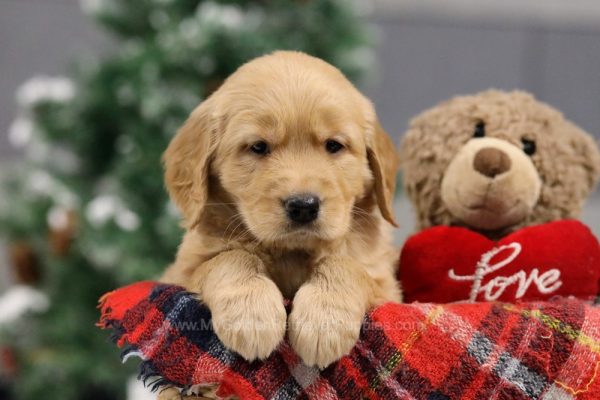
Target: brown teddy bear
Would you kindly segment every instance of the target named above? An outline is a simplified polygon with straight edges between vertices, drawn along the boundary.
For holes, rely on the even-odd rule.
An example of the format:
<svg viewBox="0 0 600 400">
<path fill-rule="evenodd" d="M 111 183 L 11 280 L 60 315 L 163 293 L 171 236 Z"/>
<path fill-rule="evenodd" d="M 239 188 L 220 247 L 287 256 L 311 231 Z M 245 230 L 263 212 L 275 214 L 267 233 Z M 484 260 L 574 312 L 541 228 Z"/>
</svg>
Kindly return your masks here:
<svg viewBox="0 0 600 400">
<path fill-rule="evenodd" d="M 463 227 L 469 230 L 439 228 L 430 234 L 409 239 L 403 251 L 400 275 L 407 300 L 443 302 L 461 300 L 459 286 L 449 289 L 444 297 L 437 292 L 447 284 L 463 284 L 470 300 L 544 299 L 556 295 L 572 295 L 585 283 L 589 284 L 581 294 L 585 297 L 598 288 L 598 243 L 587 227 L 569 220 L 579 216 L 584 202 L 600 177 L 600 152 L 592 137 L 564 117 L 559 111 L 521 91 L 507 92 L 491 90 L 476 95 L 457 97 L 436 106 L 413 119 L 401 146 L 404 188 L 416 211 L 418 230 L 440 226 Z M 568 220 L 548 227 L 521 229 L 560 220 Z M 572 272 L 569 264 L 593 262 Z M 512 273 L 493 277 L 501 268 Z M 485 281 L 485 274 L 492 274 L 493 280 Z M 545 269 L 550 263 L 560 266 Z M 454 267 L 466 268 L 460 273 Z M 447 241 L 454 241 L 444 249 Z"/>
</svg>

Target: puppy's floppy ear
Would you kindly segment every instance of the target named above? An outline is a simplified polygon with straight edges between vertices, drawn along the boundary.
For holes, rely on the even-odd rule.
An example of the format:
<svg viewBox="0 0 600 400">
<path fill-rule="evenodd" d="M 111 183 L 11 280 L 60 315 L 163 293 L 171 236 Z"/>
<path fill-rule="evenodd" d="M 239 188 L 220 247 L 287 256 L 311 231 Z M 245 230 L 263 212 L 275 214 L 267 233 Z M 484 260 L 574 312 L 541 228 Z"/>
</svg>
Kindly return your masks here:
<svg viewBox="0 0 600 400">
<path fill-rule="evenodd" d="M 374 121 L 374 131 L 370 141 L 367 145 L 367 156 L 369 165 L 374 177 L 374 186 L 377 202 L 382 215 L 389 223 L 396 227 L 398 226 L 394 218 L 393 211 L 393 197 L 395 192 L 396 182 L 396 176 L 399 165 L 399 157 L 392 140 L 383 129 L 377 119 Z"/>
<path fill-rule="evenodd" d="M 165 183 L 172 199 L 183 214 L 185 227 L 192 228 L 198 223 L 201 213 L 208 199 L 209 167 L 211 157 L 216 147 L 216 127 L 212 120 L 212 99 L 208 99 L 195 109 L 174 137 L 163 155 L 163 162 L 165 170 Z"/>
</svg>

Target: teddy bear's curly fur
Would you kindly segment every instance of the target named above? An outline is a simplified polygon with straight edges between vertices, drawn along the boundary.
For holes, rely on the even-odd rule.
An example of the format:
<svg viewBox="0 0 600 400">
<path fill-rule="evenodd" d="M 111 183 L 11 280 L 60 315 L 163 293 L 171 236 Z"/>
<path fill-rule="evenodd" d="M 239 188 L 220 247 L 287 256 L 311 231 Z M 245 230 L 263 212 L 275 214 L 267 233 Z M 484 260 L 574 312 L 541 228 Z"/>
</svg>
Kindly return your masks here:
<svg viewBox="0 0 600 400">
<path fill-rule="evenodd" d="M 593 138 L 566 118 L 556 109 L 535 99 L 532 95 L 519 91 L 507 92 L 490 90 L 475 95 L 456 97 L 424 112 L 412 120 L 401 146 L 404 187 L 415 208 L 419 230 L 436 225 L 462 225 L 481 231 L 490 237 L 498 237 L 525 226 L 562 219 L 578 217 L 585 200 L 600 177 L 600 152 Z M 514 200 L 517 208 L 503 207 Z"/>
</svg>

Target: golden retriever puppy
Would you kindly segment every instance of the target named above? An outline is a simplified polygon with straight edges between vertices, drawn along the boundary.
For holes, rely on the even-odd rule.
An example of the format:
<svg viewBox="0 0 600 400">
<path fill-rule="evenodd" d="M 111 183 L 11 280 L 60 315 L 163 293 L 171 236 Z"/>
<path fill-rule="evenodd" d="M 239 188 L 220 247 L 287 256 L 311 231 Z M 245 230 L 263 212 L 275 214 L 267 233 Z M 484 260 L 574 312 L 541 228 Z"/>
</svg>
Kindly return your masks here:
<svg viewBox="0 0 600 400">
<path fill-rule="evenodd" d="M 400 291 L 395 278 L 397 252 L 391 245 L 392 204 L 398 160 L 393 143 L 380 126 L 372 105 L 336 68 L 319 59 L 298 52 L 277 52 L 244 64 L 212 95 L 195 109 L 170 144 L 164 155 L 166 185 L 173 200 L 182 212 L 186 232 L 175 261 L 164 274 L 163 281 L 181 285 L 196 293 L 212 312 L 214 329 L 223 344 L 249 360 L 266 358 L 284 338 L 288 321 L 289 342 L 307 365 L 325 367 L 350 351 L 357 340 L 363 315 L 369 308 L 381 303 L 400 300 Z M 284 298 L 293 299 L 293 308 L 287 322 Z"/>
</svg>

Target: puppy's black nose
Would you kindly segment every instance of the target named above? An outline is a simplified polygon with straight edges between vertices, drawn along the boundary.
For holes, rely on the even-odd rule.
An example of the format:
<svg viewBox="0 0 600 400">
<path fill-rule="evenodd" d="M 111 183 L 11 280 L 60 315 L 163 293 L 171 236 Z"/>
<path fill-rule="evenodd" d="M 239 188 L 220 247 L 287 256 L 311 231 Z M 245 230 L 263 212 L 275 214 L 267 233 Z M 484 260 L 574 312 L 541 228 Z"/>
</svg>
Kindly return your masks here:
<svg viewBox="0 0 600 400">
<path fill-rule="evenodd" d="M 302 224 L 307 224 L 317 219 L 319 211 L 320 199 L 316 196 L 312 194 L 302 194 L 287 198 L 283 202 L 288 218 L 293 221 Z"/>
</svg>

